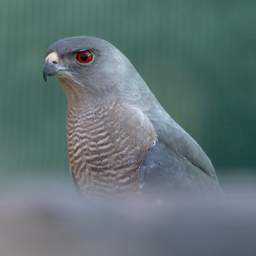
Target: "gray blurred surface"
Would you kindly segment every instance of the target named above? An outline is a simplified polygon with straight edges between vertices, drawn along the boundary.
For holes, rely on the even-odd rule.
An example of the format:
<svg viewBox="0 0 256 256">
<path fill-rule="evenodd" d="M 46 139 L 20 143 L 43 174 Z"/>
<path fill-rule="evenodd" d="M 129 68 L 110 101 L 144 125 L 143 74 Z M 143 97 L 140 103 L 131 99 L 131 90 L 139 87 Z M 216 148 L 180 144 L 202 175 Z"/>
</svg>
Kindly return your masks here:
<svg viewBox="0 0 256 256">
<path fill-rule="evenodd" d="M 256 195 L 255 191 L 245 195 L 239 193 L 235 194 L 224 195 L 220 198 L 204 194 L 204 198 L 176 196 L 168 195 L 164 201 L 153 201 L 146 199 L 131 198 L 127 200 L 117 201 L 104 199 L 97 201 L 83 201 L 74 191 L 45 182 L 44 188 L 29 187 L 29 183 L 24 189 L 17 188 L 11 193 L 3 193 L 0 199 L 0 256 L 38 256 L 103 255 L 171 255 L 175 256 L 184 255 L 198 255 L 206 256 L 210 255 L 255 256 L 256 252 L 255 238 L 256 234 L 256 206 L 255 201 Z"/>
</svg>

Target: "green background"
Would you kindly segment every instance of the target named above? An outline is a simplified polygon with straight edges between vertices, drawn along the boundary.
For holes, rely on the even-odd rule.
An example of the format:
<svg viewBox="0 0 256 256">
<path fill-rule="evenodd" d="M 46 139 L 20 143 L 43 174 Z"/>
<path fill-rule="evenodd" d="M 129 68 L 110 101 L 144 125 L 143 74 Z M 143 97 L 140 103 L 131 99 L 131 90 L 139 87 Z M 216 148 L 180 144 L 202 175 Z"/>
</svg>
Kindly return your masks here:
<svg viewBox="0 0 256 256">
<path fill-rule="evenodd" d="M 66 101 L 63 93 L 55 80 L 51 78 L 46 85 L 42 78 L 42 65 L 47 45 L 60 38 L 77 35 L 92 35 L 104 38 L 111 42 L 124 52 L 136 67 L 160 101 L 176 121 L 182 125 L 199 143 L 209 155 L 220 174 L 244 172 L 253 174 L 256 166 L 255 148 L 256 130 L 256 74 L 255 70 L 256 58 L 256 1 L 204 0 L 165 0 L 121 0 L 57 0 L 0 0 L 0 47 L 1 51 L 0 66 L 0 170 L 2 177 L 15 176 L 27 177 L 34 174 L 47 175 L 52 174 L 61 177 L 68 174 L 65 139 L 65 121 Z"/>
</svg>

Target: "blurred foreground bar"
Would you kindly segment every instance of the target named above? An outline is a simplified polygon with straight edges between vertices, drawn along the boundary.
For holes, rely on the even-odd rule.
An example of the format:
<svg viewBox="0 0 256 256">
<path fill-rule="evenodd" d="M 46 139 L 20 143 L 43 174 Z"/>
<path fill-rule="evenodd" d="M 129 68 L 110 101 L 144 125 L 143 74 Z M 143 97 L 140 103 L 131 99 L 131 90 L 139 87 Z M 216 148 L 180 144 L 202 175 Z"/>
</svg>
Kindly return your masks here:
<svg viewBox="0 0 256 256">
<path fill-rule="evenodd" d="M 104 200 L 97 202 L 81 201 L 76 194 L 61 190 L 39 193 L 31 189 L 24 193 L 2 196 L 0 202 L 0 256 L 92 256 L 151 255 L 170 255 L 177 256 L 181 255 L 202 256 L 212 255 L 239 256 L 256 255 L 256 211 L 255 196 L 235 198 L 229 195 L 222 199 L 210 197 L 203 200 L 177 197 L 161 202 L 154 202 L 132 199 L 125 202 L 111 202 Z"/>
</svg>

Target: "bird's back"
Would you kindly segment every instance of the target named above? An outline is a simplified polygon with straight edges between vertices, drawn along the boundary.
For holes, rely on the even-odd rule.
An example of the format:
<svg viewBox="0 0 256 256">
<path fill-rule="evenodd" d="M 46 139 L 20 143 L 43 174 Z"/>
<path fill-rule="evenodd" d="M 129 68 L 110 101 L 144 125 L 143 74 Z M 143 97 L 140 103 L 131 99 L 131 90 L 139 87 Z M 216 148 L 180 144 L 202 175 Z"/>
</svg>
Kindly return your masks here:
<svg viewBox="0 0 256 256">
<path fill-rule="evenodd" d="M 137 83 L 141 84 L 140 97 L 140 101 L 133 101 L 139 108 L 143 109 L 144 114 L 147 116 L 154 127 L 157 135 L 157 143 L 148 153 L 143 164 L 143 169 L 146 170 L 145 175 L 145 187 L 152 187 L 158 184 L 158 188 L 164 187 L 169 189 L 181 191 L 188 190 L 196 190 L 198 191 L 207 189 L 214 190 L 220 190 L 219 182 L 218 181 L 215 170 L 208 156 L 196 141 L 168 114 L 158 101 L 142 78 L 138 75 L 137 79 Z"/>
</svg>

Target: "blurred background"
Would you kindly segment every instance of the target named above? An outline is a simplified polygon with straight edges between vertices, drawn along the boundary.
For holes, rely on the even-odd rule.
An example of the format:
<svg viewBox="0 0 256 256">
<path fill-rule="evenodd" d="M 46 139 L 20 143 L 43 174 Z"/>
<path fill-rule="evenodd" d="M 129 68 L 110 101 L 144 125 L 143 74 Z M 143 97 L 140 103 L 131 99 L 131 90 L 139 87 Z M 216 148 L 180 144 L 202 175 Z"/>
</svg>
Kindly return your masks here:
<svg viewBox="0 0 256 256">
<path fill-rule="evenodd" d="M 245 176 L 252 180 L 256 172 L 255 142 L 256 138 L 256 99 L 256 74 L 255 70 L 256 58 L 256 30 L 255 1 L 230 1 L 196 0 L 192 1 L 178 0 L 159 1 L 151 0 L 107 0 L 40 1 L 32 0 L 0 0 L 0 46 L 1 50 L 0 67 L 0 173 L 2 181 L 35 176 L 49 177 L 53 176 L 58 179 L 69 179 L 65 140 L 65 121 L 66 101 L 62 91 L 53 78 L 46 85 L 42 78 L 42 65 L 46 49 L 50 43 L 60 38 L 77 35 L 92 35 L 101 37 L 111 42 L 127 55 L 163 105 L 175 120 L 185 128 L 200 144 L 212 160 L 222 183 L 235 177 Z"/>
</svg>

